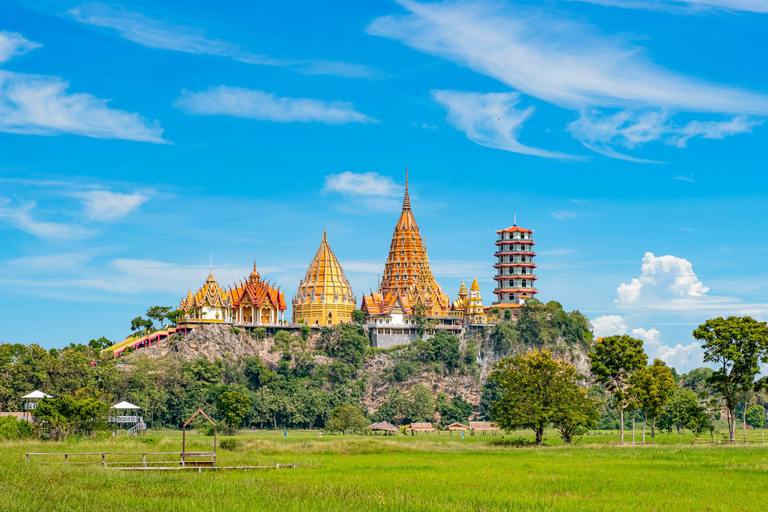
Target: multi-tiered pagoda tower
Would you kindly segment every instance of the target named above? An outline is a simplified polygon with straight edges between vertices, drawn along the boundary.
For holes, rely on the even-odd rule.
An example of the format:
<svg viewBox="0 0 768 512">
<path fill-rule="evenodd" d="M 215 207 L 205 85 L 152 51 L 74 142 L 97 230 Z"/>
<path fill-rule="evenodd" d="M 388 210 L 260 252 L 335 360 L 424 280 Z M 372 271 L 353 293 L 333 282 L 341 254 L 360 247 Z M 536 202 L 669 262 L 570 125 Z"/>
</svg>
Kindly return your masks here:
<svg viewBox="0 0 768 512">
<path fill-rule="evenodd" d="M 496 252 L 497 262 L 493 267 L 498 270 L 494 279 L 497 284 L 493 292 L 497 296 L 493 306 L 502 310 L 511 309 L 514 317 L 518 316 L 518 309 L 526 299 L 533 297 L 538 291 L 535 286 L 536 276 L 533 272 L 537 265 L 532 261 L 536 255 L 533 249 L 535 244 L 532 237 L 534 231 L 518 227 L 515 220 L 513 226 L 496 232 L 500 236 L 496 242 Z"/>
<path fill-rule="evenodd" d="M 352 322 L 351 316 L 356 304 L 356 298 L 339 262 L 328 243 L 325 230 L 321 244 L 308 269 L 304 279 L 300 281 L 299 289 L 293 300 L 293 323 L 306 323 L 312 325 L 334 325 L 344 322 Z"/>
</svg>

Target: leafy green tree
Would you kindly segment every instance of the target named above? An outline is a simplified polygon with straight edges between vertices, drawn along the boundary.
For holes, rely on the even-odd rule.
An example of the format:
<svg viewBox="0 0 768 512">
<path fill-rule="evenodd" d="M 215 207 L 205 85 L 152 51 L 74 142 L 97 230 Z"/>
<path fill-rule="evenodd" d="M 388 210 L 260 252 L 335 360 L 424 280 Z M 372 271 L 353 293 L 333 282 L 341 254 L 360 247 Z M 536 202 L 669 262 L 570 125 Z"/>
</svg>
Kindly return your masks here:
<svg viewBox="0 0 768 512">
<path fill-rule="evenodd" d="M 529 428 L 535 432 L 537 445 L 542 445 L 544 430 L 549 424 L 554 424 L 559 428 L 565 440 L 569 440 L 582 429 L 591 426 L 597 420 L 597 413 L 594 401 L 586 396 L 587 390 L 579 386 L 578 381 L 582 379 L 573 366 L 565 362 L 553 359 L 551 351 L 534 350 L 528 353 L 502 359 L 495 366 L 490 378 L 496 381 L 501 389 L 501 398 L 492 405 L 492 415 L 500 426 L 507 430 L 519 428 Z"/>
<path fill-rule="evenodd" d="M 760 371 L 760 363 L 768 363 L 768 324 L 746 317 L 711 318 L 692 332 L 696 339 L 704 342 L 704 362 L 716 363 L 717 367 L 707 380 L 707 384 L 721 395 L 728 413 L 729 437 L 732 443 L 735 439 L 735 410 L 737 398 L 755 390 L 755 378 Z"/>
<path fill-rule="evenodd" d="M 163 328 L 163 321 L 166 319 L 173 308 L 169 307 L 161 306 L 152 306 L 147 310 L 146 314 L 147 318 L 158 323 L 158 328 Z"/>
<path fill-rule="evenodd" d="M 441 418 L 441 424 L 446 425 L 455 422 L 467 422 L 469 417 L 472 413 L 472 405 L 463 399 L 459 394 L 450 399 L 445 393 L 440 393 L 437 398 L 435 407 Z"/>
<path fill-rule="evenodd" d="M 267 336 L 267 332 L 266 328 L 262 327 L 258 327 L 253 330 L 253 337 L 258 341 L 264 340 Z"/>
<path fill-rule="evenodd" d="M 251 405 L 251 399 L 243 393 L 238 391 L 225 391 L 218 396 L 216 403 L 218 416 L 222 418 L 229 431 L 234 433 L 248 412 Z"/>
<path fill-rule="evenodd" d="M 259 357 L 255 356 L 245 358 L 244 363 L 244 374 L 251 389 L 256 390 L 263 386 L 267 385 L 276 379 L 276 374 L 262 363 Z"/>
<path fill-rule="evenodd" d="M 642 341 L 625 335 L 617 335 L 598 339 L 594 344 L 593 350 L 590 354 L 591 366 L 591 372 L 597 382 L 605 386 L 607 390 L 612 396 L 620 417 L 620 442 L 624 443 L 624 412 L 628 405 L 631 398 L 629 392 L 631 376 L 646 366 L 647 360 Z"/>
<path fill-rule="evenodd" d="M 696 393 L 708 392 L 708 388 L 707 379 L 713 374 L 713 370 L 711 368 L 703 367 L 692 370 L 686 374 L 682 375 L 680 383 L 681 387 L 690 389 Z"/>
<path fill-rule="evenodd" d="M 88 344 L 91 349 L 98 354 L 103 350 L 113 345 L 115 343 L 103 336 L 98 339 L 91 339 Z"/>
<path fill-rule="evenodd" d="M 516 328 L 513 324 L 504 322 L 499 322 L 492 328 L 489 336 L 493 350 L 498 354 L 507 355 L 512 351 L 513 347 L 519 343 L 519 334 Z"/>
<path fill-rule="evenodd" d="M 153 322 L 139 316 L 131 320 L 131 331 L 138 332 L 139 334 L 147 332 L 153 327 Z"/>
<path fill-rule="evenodd" d="M 435 401 L 429 389 L 421 385 L 415 385 L 409 393 L 408 422 L 429 422 L 433 421 L 435 413 Z"/>
<path fill-rule="evenodd" d="M 349 433 L 361 433 L 365 431 L 371 423 L 357 407 L 350 405 L 340 405 L 333 410 L 331 417 L 326 424 L 326 429 L 332 432 L 340 432 L 345 435 Z"/>
<path fill-rule="evenodd" d="M 683 428 L 688 428 L 697 432 L 699 428 L 704 425 L 702 418 L 704 414 L 703 408 L 699 404 L 697 395 L 693 390 L 686 388 L 675 388 L 672 393 L 665 409 L 665 414 L 669 419 L 670 424 L 676 428 L 678 434 L 680 434 Z"/>
<path fill-rule="evenodd" d="M 763 428 L 765 424 L 765 410 L 763 406 L 757 405 L 752 405 L 747 409 L 745 417 L 747 425 L 753 428 Z"/>
<path fill-rule="evenodd" d="M 391 388 L 380 402 L 376 411 L 376 417 L 380 420 L 386 420 L 398 425 L 402 425 L 409 413 L 409 401 L 407 396 L 398 388 Z"/>
<path fill-rule="evenodd" d="M 108 429 L 107 417 L 108 405 L 92 397 L 76 398 L 70 395 L 57 398 L 47 398 L 40 401 L 35 411 L 39 426 L 48 433 L 53 440 L 63 440 L 72 434 L 89 435 L 94 432 Z"/>
<path fill-rule="evenodd" d="M 670 369 L 665 363 L 658 359 L 655 359 L 653 364 L 637 372 L 632 376 L 633 386 L 638 392 L 639 401 L 645 411 L 646 421 L 651 420 L 651 437 L 655 438 L 655 431 L 656 419 L 663 411 L 675 387 L 675 382 Z M 645 439 L 645 425 L 643 431 L 643 442 Z"/>
<path fill-rule="evenodd" d="M 360 310 L 353 310 L 351 316 L 353 322 L 358 324 L 360 325 L 364 325 L 366 321 L 366 317 L 365 312 L 364 312 Z"/>
<path fill-rule="evenodd" d="M 486 380 L 481 389 L 480 408 L 481 417 L 486 420 L 496 420 L 492 415 L 492 408 L 493 404 L 501 399 L 502 393 L 502 389 L 497 380 L 489 376 Z"/>
<path fill-rule="evenodd" d="M 360 325 L 344 323 L 338 325 L 331 329 L 325 328 L 321 331 L 320 345 L 327 352 L 329 356 L 338 358 L 359 368 L 370 350 L 370 342 L 366 336 L 363 329 Z"/>
<path fill-rule="evenodd" d="M 31 424 L 25 420 L 19 419 L 14 416 L 0 416 L 0 440 L 10 440 L 27 439 L 31 437 L 33 433 Z"/>
<path fill-rule="evenodd" d="M 180 309 L 175 310 L 171 311 L 167 314 L 167 318 L 171 324 L 171 325 L 176 326 L 180 320 L 184 319 L 186 312 Z"/>
</svg>

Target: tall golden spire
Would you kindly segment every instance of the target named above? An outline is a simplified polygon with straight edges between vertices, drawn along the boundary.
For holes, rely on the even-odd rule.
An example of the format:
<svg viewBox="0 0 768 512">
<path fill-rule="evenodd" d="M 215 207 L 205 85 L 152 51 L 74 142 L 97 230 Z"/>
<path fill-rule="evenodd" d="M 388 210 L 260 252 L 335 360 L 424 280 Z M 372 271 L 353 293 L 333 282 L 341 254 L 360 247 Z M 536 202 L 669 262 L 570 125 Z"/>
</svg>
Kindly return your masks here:
<svg viewBox="0 0 768 512">
<path fill-rule="evenodd" d="M 407 211 L 406 210 L 410 211 L 411 209 L 408 186 L 408 171 L 406 167 L 405 176 L 405 192 L 403 204 L 403 211 Z"/>
</svg>

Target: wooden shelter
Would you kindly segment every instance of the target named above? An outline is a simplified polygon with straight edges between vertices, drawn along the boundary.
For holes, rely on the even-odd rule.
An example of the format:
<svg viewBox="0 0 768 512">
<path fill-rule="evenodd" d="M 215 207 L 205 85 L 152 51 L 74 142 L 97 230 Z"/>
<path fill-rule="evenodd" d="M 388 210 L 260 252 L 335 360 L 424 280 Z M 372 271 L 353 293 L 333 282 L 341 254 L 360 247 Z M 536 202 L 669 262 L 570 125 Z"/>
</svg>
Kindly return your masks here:
<svg viewBox="0 0 768 512">
<path fill-rule="evenodd" d="M 406 430 L 407 432 L 411 432 L 412 436 L 413 435 L 418 432 L 424 432 L 428 433 L 437 431 L 431 423 L 423 422 L 417 422 L 411 424 Z"/>
<path fill-rule="evenodd" d="M 37 407 L 40 400 L 53 397 L 45 393 L 38 390 L 36 390 L 22 397 L 24 401 L 23 411 L 24 413 L 23 419 L 25 419 L 30 422 L 35 421 L 34 417 L 33 412 Z"/>
<path fill-rule="evenodd" d="M 384 435 L 395 434 L 395 435 L 399 432 L 399 428 L 395 426 L 387 421 L 383 421 L 376 423 L 372 424 L 368 429 L 375 433 L 378 432 L 384 432 Z"/>
<path fill-rule="evenodd" d="M 216 467 L 217 428 L 215 423 L 203 410 L 199 409 L 183 424 L 182 431 L 182 442 L 181 467 L 190 466 L 209 466 Z M 213 452 L 186 452 L 186 427 L 200 414 L 214 427 L 213 446 Z M 212 460 L 186 460 L 192 458 L 194 459 L 212 457 Z"/>
<path fill-rule="evenodd" d="M 478 432 L 482 432 L 485 436 L 485 432 L 492 432 L 495 436 L 495 432 L 502 430 L 498 426 L 493 423 L 484 421 L 469 421 L 469 428 L 473 433 Z"/>
<path fill-rule="evenodd" d="M 469 426 L 461 423 L 459 422 L 454 422 L 444 427 L 443 430 L 451 431 L 465 431 L 469 430 Z"/>
</svg>

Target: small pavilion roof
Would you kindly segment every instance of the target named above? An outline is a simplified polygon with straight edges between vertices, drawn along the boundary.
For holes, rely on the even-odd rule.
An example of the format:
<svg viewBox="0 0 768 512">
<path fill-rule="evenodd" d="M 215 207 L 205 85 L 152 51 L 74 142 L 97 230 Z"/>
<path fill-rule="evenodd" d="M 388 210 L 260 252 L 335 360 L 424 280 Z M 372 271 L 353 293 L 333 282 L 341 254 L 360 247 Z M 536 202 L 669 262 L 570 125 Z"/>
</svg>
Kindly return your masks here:
<svg viewBox="0 0 768 512">
<path fill-rule="evenodd" d="M 397 432 L 400 430 L 395 426 L 386 420 L 381 422 L 375 423 L 368 428 L 373 431 L 380 431 Z"/>
<path fill-rule="evenodd" d="M 444 427 L 444 430 L 469 430 L 469 426 L 461 423 L 459 422 L 454 422 Z"/>
<path fill-rule="evenodd" d="M 126 401 L 123 401 L 119 403 L 112 406 L 111 409 L 119 409 L 123 410 L 134 409 L 140 409 L 140 407 L 130 403 Z"/>
<path fill-rule="evenodd" d="M 24 399 L 37 399 L 48 398 L 52 398 L 52 396 L 38 390 L 36 390 L 22 397 Z"/>
</svg>

